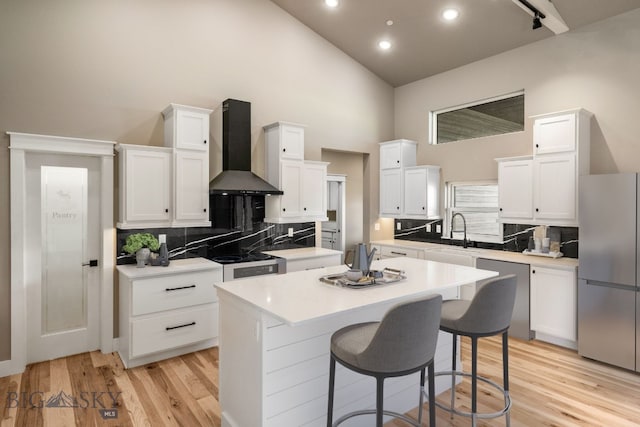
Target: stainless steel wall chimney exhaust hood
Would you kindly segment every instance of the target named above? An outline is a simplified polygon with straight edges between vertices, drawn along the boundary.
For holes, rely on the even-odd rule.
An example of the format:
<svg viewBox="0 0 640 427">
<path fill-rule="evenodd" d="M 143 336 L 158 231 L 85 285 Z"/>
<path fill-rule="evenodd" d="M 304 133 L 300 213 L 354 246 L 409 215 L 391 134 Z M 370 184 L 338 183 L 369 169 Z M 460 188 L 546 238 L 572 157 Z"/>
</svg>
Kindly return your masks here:
<svg viewBox="0 0 640 427">
<path fill-rule="evenodd" d="M 210 194 L 219 195 L 282 195 L 283 192 L 251 172 L 251 106 L 249 102 L 231 99 L 227 99 L 222 103 L 223 133 L 222 141 L 223 171 L 212 180 L 209 186 Z"/>
</svg>

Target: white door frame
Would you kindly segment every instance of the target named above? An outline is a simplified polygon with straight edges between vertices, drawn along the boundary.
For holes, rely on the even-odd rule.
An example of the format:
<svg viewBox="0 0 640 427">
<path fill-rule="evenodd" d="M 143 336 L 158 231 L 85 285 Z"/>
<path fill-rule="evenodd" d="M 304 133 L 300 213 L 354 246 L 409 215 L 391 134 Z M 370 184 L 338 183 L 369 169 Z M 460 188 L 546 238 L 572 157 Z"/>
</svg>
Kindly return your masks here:
<svg viewBox="0 0 640 427">
<path fill-rule="evenodd" d="M 345 237 L 346 227 L 346 175 L 342 174 L 327 174 L 326 182 L 337 182 L 341 183 L 340 187 L 340 209 L 341 213 L 340 218 L 340 222 L 337 227 L 340 229 L 340 242 L 342 253 L 342 258 L 344 261 L 344 256 L 346 252 L 346 241 Z"/>
<path fill-rule="evenodd" d="M 25 370 L 27 357 L 27 339 L 25 271 L 27 254 L 25 252 L 26 229 L 28 225 L 26 219 L 26 159 L 29 153 L 45 153 L 90 156 L 100 158 L 101 188 L 101 216 L 100 221 L 101 235 L 99 264 L 100 272 L 100 348 L 103 353 L 113 352 L 113 287 L 115 252 L 115 242 L 113 216 L 113 179 L 114 147 L 117 142 L 8 132 L 10 138 L 10 172 L 11 186 L 10 191 L 11 233 L 11 360 L 0 362 L 0 377 L 20 373 Z"/>
</svg>

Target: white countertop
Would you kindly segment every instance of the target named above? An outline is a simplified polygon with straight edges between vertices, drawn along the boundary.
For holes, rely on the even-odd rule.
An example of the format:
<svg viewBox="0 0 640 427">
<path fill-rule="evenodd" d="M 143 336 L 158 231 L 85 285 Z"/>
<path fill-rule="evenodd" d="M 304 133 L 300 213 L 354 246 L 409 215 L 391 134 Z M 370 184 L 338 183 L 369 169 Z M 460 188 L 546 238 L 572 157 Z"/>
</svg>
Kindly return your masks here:
<svg viewBox="0 0 640 427">
<path fill-rule="evenodd" d="M 294 260 L 312 258 L 334 255 L 338 255 L 342 254 L 342 251 L 335 250 L 318 247 L 309 247 L 305 248 L 301 248 L 280 250 L 264 251 L 262 253 L 273 256 L 275 256 L 289 260 Z"/>
<path fill-rule="evenodd" d="M 135 264 L 127 265 L 119 265 L 116 267 L 119 272 L 131 279 L 137 279 L 156 276 L 177 274 L 187 272 L 217 269 L 222 269 L 222 265 L 204 258 L 190 258 L 184 259 L 171 260 L 169 266 L 164 267 L 160 266 L 147 266 L 143 268 L 137 268 Z"/>
<path fill-rule="evenodd" d="M 423 250 L 436 250 L 451 251 L 458 254 L 467 254 L 476 258 L 482 258 L 527 264 L 538 266 L 565 269 L 574 269 L 578 267 L 579 260 L 574 258 L 555 258 L 527 255 L 515 252 L 476 248 L 463 248 L 459 246 L 424 242 L 410 241 L 398 239 L 391 239 L 387 240 L 380 240 L 371 242 L 371 244 L 394 246 L 400 248 L 405 248 Z"/>
<path fill-rule="evenodd" d="M 380 270 L 386 267 L 404 270 L 408 279 L 399 282 L 362 289 L 354 289 L 337 287 L 318 281 L 321 276 L 347 271 L 347 266 L 337 266 L 278 275 L 261 276 L 235 281 L 215 284 L 219 296 L 233 296 L 279 319 L 292 326 L 376 304 L 421 297 L 442 290 L 497 276 L 496 272 L 455 265 L 408 258 L 394 258 L 372 262 L 372 269 Z"/>
</svg>

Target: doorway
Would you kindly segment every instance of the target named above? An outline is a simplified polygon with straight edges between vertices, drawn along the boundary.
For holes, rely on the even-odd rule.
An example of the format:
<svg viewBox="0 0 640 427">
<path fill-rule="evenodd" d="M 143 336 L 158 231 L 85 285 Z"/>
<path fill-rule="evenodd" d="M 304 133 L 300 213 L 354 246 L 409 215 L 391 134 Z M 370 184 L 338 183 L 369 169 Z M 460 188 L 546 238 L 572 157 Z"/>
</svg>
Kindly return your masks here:
<svg viewBox="0 0 640 427">
<path fill-rule="evenodd" d="M 26 162 L 26 215 L 29 226 L 26 230 L 27 254 L 25 276 L 27 319 L 27 364 L 99 349 L 99 277 L 98 272 L 100 199 L 100 167 L 98 158 L 52 154 L 30 154 Z"/>
<path fill-rule="evenodd" d="M 345 213 L 346 197 L 346 175 L 328 174 L 327 179 L 327 216 L 329 220 L 322 223 L 322 248 L 338 250 L 344 253 L 345 249 L 345 241 L 346 219 Z"/>
<path fill-rule="evenodd" d="M 115 255 L 113 216 L 113 162 L 115 142 L 15 133 L 10 132 L 11 222 L 11 360 L 0 363 L 0 376 L 23 372 L 26 364 L 97 349 L 105 353 L 113 351 L 113 274 Z"/>
</svg>

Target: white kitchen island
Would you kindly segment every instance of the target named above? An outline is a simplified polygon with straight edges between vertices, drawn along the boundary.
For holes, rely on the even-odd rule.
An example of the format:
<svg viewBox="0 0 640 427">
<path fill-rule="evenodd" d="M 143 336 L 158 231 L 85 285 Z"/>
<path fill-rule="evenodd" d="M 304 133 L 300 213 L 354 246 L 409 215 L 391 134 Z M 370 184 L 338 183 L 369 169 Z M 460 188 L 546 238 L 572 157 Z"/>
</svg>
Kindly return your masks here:
<svg viewBox="0 0 640 427">
<path fill-rule="evenodd" d="M 272 275 L 216 284 L 219 301 L 219 394 L 223 426 L 238 427 L 278 426 L 326 426 L 330 338 L 332 333 L 343 326 L 364 321 L 380 320 L 390 307 L 400 302 L 421 297 L 447 289 L 496 276 L 496 272 L 455 265 L 408 258 L 393 258 L 374 262 L 371 269 L 395 268 L 406 272 L 407 280 L 363 289 L 342 288 L 320 282 L 320 276 L 346 271 L 346 266 L 341 266 L 277 275 Z M 345 369 L 338 364 L 336 375 L 335 418 L 352 410 L 375 407 L 375 380 Z M 407 412 L 418 405 L 419 389 L 419 373 L 410 376 L 388 379 L 385 383 L 385 408 L 400 412 Z M 436 353 L 436 371 L 450 369 L 451 336 L 441 332 Z M 363 415 L 345 422 L 345 426 L 370 426 L 373 419 Z M 449 387 L 448 380 L 442 376 L 436 383 L 436 392 L 440 393 Z"/>
</svg>

